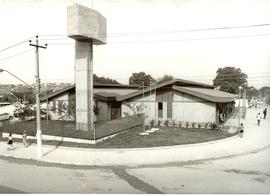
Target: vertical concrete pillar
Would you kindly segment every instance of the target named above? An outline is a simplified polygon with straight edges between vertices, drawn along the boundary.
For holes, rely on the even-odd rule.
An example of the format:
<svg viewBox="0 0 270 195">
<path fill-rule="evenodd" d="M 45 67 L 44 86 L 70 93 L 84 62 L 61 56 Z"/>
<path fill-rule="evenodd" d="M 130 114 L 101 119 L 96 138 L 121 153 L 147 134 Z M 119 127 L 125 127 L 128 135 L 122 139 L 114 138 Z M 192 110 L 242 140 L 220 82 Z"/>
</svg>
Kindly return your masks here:
<svg viewBox="0 0 270 195">
<path fill-rule="evenodd" d="M 106 18 L 96 11 L 86 7 L 76 4 L 68 7 L 67 12 L 67 27 L 68 37 L 75 39 L 75 75 L 76 97 L 76 126 L 77 130 L 93 130 L 93 115 L 94 117 L 93 108 L 93 45 L 100 45 L 106 43 Z"/>
<path fill-rule="evenodd" d="M 76 95 L 76 128 L 79 130 L 84 130 L 93 129 L 93 113 L 93 99 L 93 44 L 88 42 L 82 41 L 75 41 L 75 63 Z"/>
</svg>

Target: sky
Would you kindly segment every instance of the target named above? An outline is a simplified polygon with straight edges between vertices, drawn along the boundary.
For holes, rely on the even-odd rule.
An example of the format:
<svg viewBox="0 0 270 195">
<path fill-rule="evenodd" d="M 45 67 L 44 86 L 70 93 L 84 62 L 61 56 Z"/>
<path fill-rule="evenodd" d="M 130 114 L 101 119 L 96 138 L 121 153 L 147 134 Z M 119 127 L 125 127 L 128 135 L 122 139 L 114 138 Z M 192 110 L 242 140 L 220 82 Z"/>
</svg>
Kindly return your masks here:
<svg viewBox="0 0 270 195">
<path fill-rule="evenodd" d="M 39 44 L 48 44 L 47 49 L 40 49 L 40 74 L 41 82 L 74 82 L 74 41 L 66 36 L 67 32 L 67 7 L 76 3 L 95 9 L 107 18 L 107 44 L 94 46 L 94 73 L 98 75 L 112 78 L 126 85 L 132 73 L 142 71 L 156 78 L 161 77 L 165 74 L 170 74 L 177 78 L 191 80 L 211 84 L 216 75 L 217 68 L 232 66 L 239 68 L 248 75 L 248 84 L 257 88 L 270 85 L 270 0 L 264 0 L 92 0 L 0 0 L 0 22 L 1 26 L 0 47 L 0 68 L 7 70 L 30 84 L 35 82 L 35 52 L 33 47 L 29 46 L 28 40 L 35 40 L 35 36 L 39 35 Z M 4 71 L 0 76 L 0 84 L 6 84 L 10 83 L 19 84 L 20 82 Z M 220 29 L 224 27 L 238 27 L 240 28 Z M 23 41 L 23 43 L 13 47 L 7 48 Z"/>
</svg>

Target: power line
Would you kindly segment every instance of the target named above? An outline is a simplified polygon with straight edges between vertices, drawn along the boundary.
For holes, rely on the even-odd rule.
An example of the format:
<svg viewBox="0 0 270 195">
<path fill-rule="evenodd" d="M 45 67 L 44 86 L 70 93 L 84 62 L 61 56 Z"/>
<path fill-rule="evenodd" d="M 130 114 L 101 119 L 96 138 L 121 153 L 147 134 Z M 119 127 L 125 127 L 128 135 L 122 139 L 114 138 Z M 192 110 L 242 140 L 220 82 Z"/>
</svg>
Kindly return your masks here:
<svg viewBox="0 0 270 195">
<path fill-rule="evenodd" d="M 17 43 L 8 47 L 1 50 L 0 51 L 1 52 L 2 52 L 9 49 L 22 44 L 29 41 L 29 39 L 33 38 L 33 36 L 23 41 Z"/>
<path fill-rule="evenodd" d="M 266 34 L 262 34 L 244 35 L 227 36 L 219 37 L 215 37 L 197 38 L 180 39 L 176 39 L 160 40 L 148 40 L 136 41 L 132 41 L 114 42 L 109 42 L 106 44 L 127 44 L 132 43 L 130 44 L 143 43 L 150 43 L 167 42 L 175 42 L 188 41 L 192 41 L 209 40 L 227 39 L 236 38 L 241 38 L 254 37 L 269 36 L 270 34 L 270 33 L 264 33 Z M 50 42 L 47 44 L 54 45 L 75 45 L 75 43 L 61 42 Z"/>
<path fill-rule="evenodd" d="M 208 28 L 188 29 L 184 30 L 166 31 L 162 31 L 142 32 L 133 32 L 119 33 L 101 34 L 90 34 L 92 35 L 105 36 L 109 37 L 112 36 L 116 36 L 145 35 L 159 34 L 170 33 L 174 33 L 193 32 L 209 31 L 220 30 L 237 29 L 246 28 L 257 27 L 270 26 L 270 23 L 264 23 L 260 24 L 246 25 L 236 26 L 232 26 L 218 27 Z M 158 43 L 159 42 L 164 41 L 168 42 L 169 41 L 177 41 L 196 40 L 204 40 L 213 39 L 232 38 L 242 37 L 259 36 L 265 36 L 270 35 L 270 34 L 265 33 L 267 34 L 247 35 L 232 36 L 224 37 L 202 38 L 192 39 L 172 40 L 158 40 Z M 24 43 L 28 41 L 30 39 L 34 37 L 32 36 L 25 40 L 10 46 L 1 50 L 0 51 L 1 52 L 2 52 L 9 49 Z M 70 39 L 68 38 L 59 38 L 55 39 L 40 39 L 43 40 L 61 40 Z M 67 36 L 66 34 L 64 35 L 39 35 L 42 36 Z M 113 42 L 116 43 L 130 43 L 132 42 Z M 144 42 L 157 42 L 157 41 L 142 41 Z M 133 43 L 143 42 L 141 41 L 134 41 Z M 71 44 L 69 43 L 61 43 L 64 44 Z M 113 43 L 108 43 L 110 44 L 114 43 L 112 42 Z M 60 44 L 58 43 L 57 43 L 55 44 Z"/>
<path fill-rule="evenodd" d="M 190 29 L 180 30 L 164 31 L 160 31 L 142 32 L 124 32 L 104 34 L 97 33 L 95 34 L 84 34 L 87 35 L 104 36 L 108 37 L 113 36 L 125 36 L 136 35 L 161 34 L 175 33 L 192 32 L 211 31 L 220 30 L 237 29 L 246 28 L 259 27 L 270 26 L 270 23 L 263 23 L 259 24 L 248 25 L 232 26 L 219 27 L 207 28 L 202 28 Z M 53 35 L 39 35 L 42 36 L 67 36 L 67 34 L 61 34 L 63 35 L 57 34 Z"/>
<path fill-rule="evenodd" d="M 9 56 L 5 58 L 0 59 L 0 61 L 3 61 L 14 57 L 28 52 L 33 50 L 35 49 L 30 49 L 23 51 L 19 53 Z"/>
</svg>

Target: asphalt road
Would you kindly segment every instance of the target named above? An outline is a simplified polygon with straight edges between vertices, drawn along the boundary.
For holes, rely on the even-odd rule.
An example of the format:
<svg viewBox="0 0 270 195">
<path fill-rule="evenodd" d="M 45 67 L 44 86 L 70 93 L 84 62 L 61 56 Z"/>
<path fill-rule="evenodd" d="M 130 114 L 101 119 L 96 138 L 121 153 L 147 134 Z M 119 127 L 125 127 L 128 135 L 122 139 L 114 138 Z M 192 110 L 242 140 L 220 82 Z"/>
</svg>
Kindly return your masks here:
<svg viewBox="0 0 270 195">
<path fill-rule="evenodd" d="M 0 157 L 0 193 L 134 193 L 211 193 L 270 193 L 270 147 L 263 150 L 244 155 L 223 159 L 212 159 L 205 161 L 200 161 L 146 166 L 132 167 L 91 167 L 53 164 L 38 162 L 30 160 L 22 160 L 4 157 Z"/>
</svg>

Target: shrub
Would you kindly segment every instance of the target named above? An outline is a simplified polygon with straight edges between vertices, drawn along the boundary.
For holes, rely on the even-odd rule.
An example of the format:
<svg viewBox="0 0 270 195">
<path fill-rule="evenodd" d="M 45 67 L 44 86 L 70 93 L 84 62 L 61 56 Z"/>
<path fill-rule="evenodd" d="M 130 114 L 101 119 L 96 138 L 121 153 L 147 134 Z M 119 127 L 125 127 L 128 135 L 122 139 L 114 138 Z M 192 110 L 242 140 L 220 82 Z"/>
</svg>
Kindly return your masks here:
<svg viewBox="0 0 270 195">
<path fill-rule="evenodd" d="M 207 129 L 212 129 L 213 123 L 212 122 L 208 122 L 207 125 Z"/>
<path fill-rule="evenodd" d="M 172 126 L 175 127 L 177 126 L 177 124 L 176 120 L 172 120 L 171 123 Z"/>
<path fill-rule="evenodd" d="M 205 123 L 203 122 L 200 123 L 200 128 L 205 128 Z"/>
<path fill-rule="evenodd" d="M 198 125 L 199 130 L 202 126 L 202 123 L 199 122 L 197 123 Z"/>
<path fill-rule="evenodd" d="M 192 128 L 195 128 L 196 124 L 196 122 L 192 122 L 191 124 Z"/>
<path fill-rule="evenodd" d="M 211 129 L 213 129 L 213 130 L 217 128 L 217 124 L 214 122 L 213 121 Z"/>
<path fill-rule="evenodd" d="M 155 120 L 152 119 L 150 122 L 151 129 L 154 125 L 155 121 Z"/>
<path fill-rule="evenodd" d="M 188 127 L 190 126 L 190 122 L 188 121 L 185 122 L 185 127 L 189 128 Z"/>
<path fill-rule="evenodd" d="M 161 126 L 162 122 L 162 120 L 158 120 L 158 126 Z"/>
<path fill-rule="evenodd" d="M 181 127 L 183 126 L 183 122 L 179 121 L 178 122 L 178 127 L 182 128 Z"/>
<path fill-rule="evenodd" d="M 164 126 L 167 127 L 169 126 L 169 120 L 167 118 L 164 122 Z"/>
<path fill-rule="evenodd" d="M 210 122 L 208 122 L 208 126 L 207 127 L 208 129 L 212 129 L 212 123 Z"/>
</svg>

